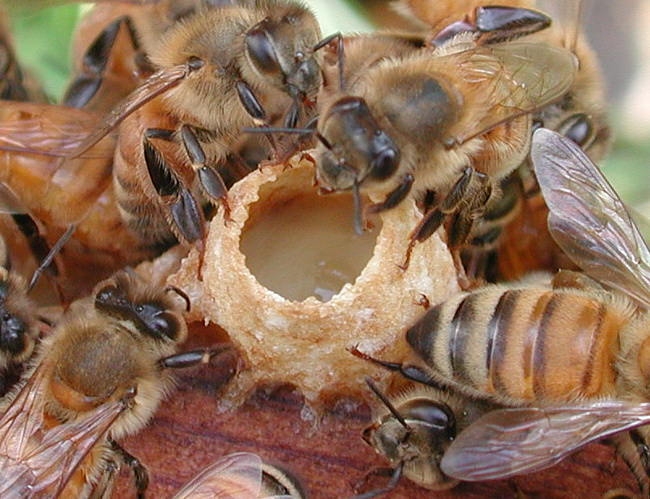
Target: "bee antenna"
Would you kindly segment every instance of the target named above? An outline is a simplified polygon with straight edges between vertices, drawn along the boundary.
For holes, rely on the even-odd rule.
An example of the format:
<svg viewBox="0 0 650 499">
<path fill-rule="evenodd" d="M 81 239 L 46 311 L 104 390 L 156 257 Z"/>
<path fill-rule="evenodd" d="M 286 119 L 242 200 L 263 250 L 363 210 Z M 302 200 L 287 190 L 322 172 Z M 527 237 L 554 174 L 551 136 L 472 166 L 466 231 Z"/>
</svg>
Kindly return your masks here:
<svg viewBox="0 0 650 499">
<path fill-rule="evenodd" d="M 343 38 L 341 32 L 337 32 L 326 37 L 320 41 L 313 47 L 313 51 L 318 50 L 326 46 L 334 40 L 336 40 L 336 48 L 338 60 L 339 86 L 341 92 L 345 88 L 343 72 L 344 62 L 344 51 Z"/>
<path fill-rule="evenodd" d="M 380 390 L 375 383 L 369 376 L 364 379 L 370 388 L 402 426 L 408 431 L 410 432 L 411 428 L 403 417 L 392 403 Z"/>
<path fill-rule="evenodd" d="M 64 244 L 68 241 L 76 229 L 76 225 L 71 224 L 63 234 L 56 242 L 36 269 L 33 274 L 28 285 L 27 292 L 31 291 L 44 271 L 49 267 L 57 253 L 59 253 Z"/>
<path fill-rule="evenodd" d="M 186 304 L 186 312 L 189 312 L 191 307 L 191 302 L 189 296 L 181 289 L 175 286 L 171 285 L 170 285 L 165 288 L 165 292 L 174 292 L 184 300 Z"/>
<path fill-rule="evenodd" d="M 329 141 L 319 132 L 315 131 L 315 137 L 317 138 L 319 142 L 321 142 L 326 149 L 331 150 L 333 149 L 333 147 Z"/>
<path fill-rule="evenodd" d="M 357 178 L 355 178 L 352 191 L 353 195 L 354 211 L 354 228 L 355 232 L 359 235 L 363 234 L 363 218 L 361 197 L 360 190 L 360 184 Z"/>
<path fill-rule="evenodd" d="M 310 128 L 302 128 L 280 127 L 245 127 L 241 129 L 245 133 L 251 133 L 255 134 L 262 133 L 287 133 L 300 134 L 305 135 L 314 133 L 314 130 Z"/>
</svg>

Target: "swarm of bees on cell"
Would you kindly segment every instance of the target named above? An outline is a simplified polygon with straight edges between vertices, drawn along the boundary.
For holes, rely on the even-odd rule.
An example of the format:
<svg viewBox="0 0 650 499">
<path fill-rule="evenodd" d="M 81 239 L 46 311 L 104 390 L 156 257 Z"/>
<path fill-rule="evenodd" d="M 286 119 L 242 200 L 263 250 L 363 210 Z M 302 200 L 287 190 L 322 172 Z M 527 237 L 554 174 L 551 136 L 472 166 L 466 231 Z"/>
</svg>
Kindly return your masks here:
<svg viewBox="0 0 650 499">
<path fill-rule="evenodd" d="M 394 8 L 412 27 L 364 34 L 323 33 L 307 4 L 292 0 L 107 0 L 93 5 L 76 29 L 73 48 L 74 71 L 61 103 L 48 102 L 36 79 L 20 69 L 5 18 L 1 37 L 0 192 L 2 239 L 0 351 L 0 497 L 112 497 L 120 469 L 131 469 L 136 497 L 146 497 L 150 480 L 146 464 L 120 445 L 120 440 L 145 428 L 177 385 L 172 370 L 217 365 L 225 354 L 241 358 L 225 388 L 231 409 L 243 403 L 261 382 L 293 382 L 316 415 L 326 407 L 325 396 L 355 395 L 372 409 L 373 418 L 351 446 L 369 446 L 384 460 L 389 478 L 351 476 L 351 497 L 388 496 L 404 480 L 430 491 L 449 489 L 462 482 L 504 479 L 550 468 L 591 442 L 607 439 L 627 464 L 643 497 L 650 495 L 648 456 L 650 412 L 650 250 L 623 204 L 596 165 L 607 152 L 611 137 L 598 62 L 580 28 L 580 2 L 399 0 Z M 243 200 L 271 199 L 254 218 L 279 218 L 292 183 L 278 180 L 297 173 L 306 179 L 300 190 L 318 201 L 309 210 L 322 210 L 330 198 L 341 200 L 341 218 L 312 222 L 355 241 L 378 231 L 389 249 L 380 260 L 360 295 L 378 295 L 368 302 L 336 299 L 361 287 L 361 278 L 325 292 L 318 282 L 308 298 L 285 298 L 272 292 L 267 303 L 245 293 L 232 262 L 251 263 L 239 253 L 239 232 L 226 252 L 220 242 L 240 224 Z M 309 486 L 250 451 L 224 455 L 180 489 L 174 497 L 309 497 Z M 228 341 L 193 350 L 182 347 L 197 325 L 224 328 Z M 325 307 L 363 319 L 307 334 L 299 325 L 327 316 Z M 254 245 L 293 249 L 304 230 L 288 227 L 291 243 L 277 227 Z M 298 264 L 281 271 L 291 283 L 303 278 Z M 281 311 L 274 303 L 290 304 L 292 312 Z"/>
</svg>

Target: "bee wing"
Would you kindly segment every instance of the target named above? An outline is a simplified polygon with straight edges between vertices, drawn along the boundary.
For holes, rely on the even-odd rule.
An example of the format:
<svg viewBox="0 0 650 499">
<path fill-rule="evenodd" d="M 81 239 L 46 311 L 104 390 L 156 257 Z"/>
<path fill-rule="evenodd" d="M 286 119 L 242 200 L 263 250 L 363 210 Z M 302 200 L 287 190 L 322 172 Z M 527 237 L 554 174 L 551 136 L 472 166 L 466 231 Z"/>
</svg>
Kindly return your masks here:
<svg viewBox="0 0 650 499">
<path fill-rule="evenodd" d="M 55 498 L 62 491 L 81 462 L 96 444 L 107 437 L 109 429 L 115 421 L 128 406 L 128 399 L 122 399 L 103 404 L 89 415 L 76 421 L 59 425 L 47 431 L 40 442 L 30 445 L 24 458 L 32 470 L 35 482 L 31 487 L 31 491 L 38 492 L 49 490 L 55 490 Z"/>
<path fill-rule="evenodd" d="M 44 387 L 44 376 L 43 369 L 39 367 L 33 373 L 4 411 L 4 413 L 0 419 L 0 455 L 17 462 L 24 453 L 30 437 L 35 434 L 41 426 L 43 421 Z"/>
<path fill-rule="evenodd" d="M 95 113 L 85 110 L 53 105 L 28 103 L 24 102 L 3 101 L 0 110 L 0 151 L 24 153 L 60 157 L 68 156 L 79 147 L 88 136 L 88 131 L 95 128 L 101 117 Z M 115 145 L 113 141 L 107 140 L 100 143 L 85 155 L 85 157 L 112 157 Z"/>
<path fill-rule="evenodd" d="M 592 278 L 631 297 L 644 307 L 650 308 L 650 250 L 618 195 L 597 167 L 576 144 L 561 135 L 546 129 L 538 129 L 533 136 L 531 155 L 538 181 L 549 209 L 548 226 L 553 238 L 567 255 Z"/>
<path fill-rule="evenodd" d="M 541 43 L 521 42 L 511 42 L 497 45 L 475 47 L 459 52 L 439 57 L 449 58 L 456 63 L 460 77 L 465 81 L 471 83 L 480 95 L 473 99 L 474 104 L 468 107 L 468 114 L 451 129 L 445 142 L 449 145 L 460 144 L 501 124 L 517 117 L 534 111 L 558 99 L 565 94 L 573 83 L 577 69 L 577 60 L 571 52 L 565 49 Z"/>
<path fill-rule="evenodd" d="M 95 128 L 94 132 L 89 135 L 68 155 L 71 157 L 79 157 L 91 148 L 112 131 L 126 118 L 132 113 L 146 103 L 181 83 L 192 70 L 186 63 L 169 68 L 159 70 L 148 78 L 110 112 L 108 116 L 103 119 L 100 126 Z"/>
<path fill-rule="evenodd" d="M 62 424 L 47 430 L 43 429 L 44 392 L 46 383 L 45 368 L 41 365 L 34 372 L 10 404 L 0 420 L 0 453 L 2 465 L 0 469 L 0 497 L 8 497 L 19 492 L 18 497 L 24 497 L 23 492 L 61 491 L 74 471 L 93 446 L 101 439 L 105 437 L 111 425 L 127 406 L 125 402 L 131 394 L 124 399 L 102 405 L 89 416 L 74 422 Z"/>
<path fill-rule="evenodd" d="M 447 450 L 441 462 L 441 468 L 444 473 L 454 478 L 467 481 L 477 481 L 506 478 L 521 474 L 542 470 L 555 464 L 584 445 L 605 437 L 646 424 L 650 422 L 650 403 L 635 404 L 619 401 L 603 401 L 587 404 L 542 408 L 510 408 L 491 411 L 462 431 Z"/>
<path fill-rule="evenodd" d="M 252 453 L 239 452 L 227 455 L 217 461 L 205 469 L 189 482 L 175 495 L 173 499 L 210 499 L 214 498 L 247 499 L 259 497 L 262 484 L 262 461 L 260 457 Z"/>
</svg>

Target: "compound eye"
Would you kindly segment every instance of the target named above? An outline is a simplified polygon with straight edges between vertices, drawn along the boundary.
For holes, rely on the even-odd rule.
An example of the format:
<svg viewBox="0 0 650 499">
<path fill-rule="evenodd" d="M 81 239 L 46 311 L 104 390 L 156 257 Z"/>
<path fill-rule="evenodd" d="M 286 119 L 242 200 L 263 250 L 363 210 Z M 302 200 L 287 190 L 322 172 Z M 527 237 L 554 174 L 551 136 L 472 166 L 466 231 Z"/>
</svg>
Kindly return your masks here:
<svg viewBox="0 0 650 499">
<path fill-rule="evenodd" d="M 122 305 L 124 300 L 123 299 L 123 293 L 119 291 L 117 287 L 113 285 L 108 286 L 104 287 L 96 293 L 95 300 L 95 306 L 103 310 L 112 308 L 117 304 Z"/>
<path fill-rule="evenodd" d="M 407 421 L 411 420 L 416 421 L 427 426 L 438 435 L 442 434 L 449 439 L 454 438 L 456 434 L 456 422 L 454 414 L 447 404 L 427 399 L 416 398 L 410 401 L 402 407 L 402 413 Z"/>
<path fill-rule="evenodd" d="M 26 342 L 25 334 L 27 330 L 27 326 L 23 320 L 9 313 L 4 313 L 0 319 L 0 350 L 16 355 L 20 354 L 24 349 Z"/>
<path fill-rule="evenodd" d="M 260 72 L 270 74 L 276 74 L 281 73 L 281 67 L 275 49 L 273 42 L 269 35 L 268 31 L 261 25 L 264 21 L 249 30 L 246 36 L 246 49 L 251 61 Z"/>
<path fill-rule="evenodd" d="M 175 340 L 178 334 L 179 324 L 175 317 L 167 312 L 163 308 L 156 304 L 147 303 L 135 306 L 135 312 L 145 327 L 148 334 L 153 337 L 157 338 Z"/>
<path fill-rule="evenodd" d="M 373 178 L 380 179 L 385 179 L 391 176 L 397 169 L 399 162 L 399 153 L 397 149 L 389 148 L 381 151 L 372 159 L 370 174 Z"/>
<path fill-rule="evenodd" d="M 571 140 L 584 149 L 587 145 L 588 146 L 593 136 L 593 127 L 590 119 L 585 113 L 579 113 L 568 118 L 558 127 L 558 131 L 567 138 Z"/>
</svg>

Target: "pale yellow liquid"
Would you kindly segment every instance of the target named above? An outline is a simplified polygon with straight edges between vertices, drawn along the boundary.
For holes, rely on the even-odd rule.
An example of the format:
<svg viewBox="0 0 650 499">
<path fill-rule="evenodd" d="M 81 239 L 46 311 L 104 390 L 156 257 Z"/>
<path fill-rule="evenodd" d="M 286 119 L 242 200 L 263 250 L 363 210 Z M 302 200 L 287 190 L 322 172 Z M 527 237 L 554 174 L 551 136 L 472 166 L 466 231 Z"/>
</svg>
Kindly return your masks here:
<svg viewBox="0 0 650 499">
<path fill-rule="evenodd" d="M 288 299 L 300 302 L 311 295 L 322 301 L 327 301 L 340 291 L 345 283 L 353 283 L 371 258 L 379 229 L 378 225 L 360 235 L 356 234 L 353 228 L 353 205 L 351 196 L 346 194 L 320 196 L 315 193 L 305 193 L 272 205 L 259 214 L 254 221 L 245 227 L 240 244 L 241 250 L 246 257 L 247 267 L 262 285 Z"/>
</svg>

